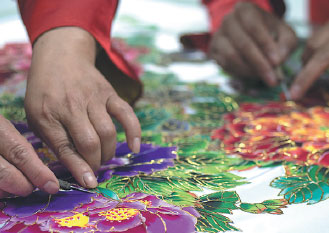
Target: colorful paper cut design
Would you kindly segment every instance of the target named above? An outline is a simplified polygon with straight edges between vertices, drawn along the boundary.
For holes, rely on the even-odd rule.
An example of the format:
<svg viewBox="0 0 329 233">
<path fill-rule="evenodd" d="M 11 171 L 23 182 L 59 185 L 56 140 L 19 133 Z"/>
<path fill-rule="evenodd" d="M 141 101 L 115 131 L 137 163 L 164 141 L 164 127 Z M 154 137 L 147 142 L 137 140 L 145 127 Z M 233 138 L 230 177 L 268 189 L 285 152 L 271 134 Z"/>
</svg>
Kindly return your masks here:
<svg viewBox="0 0 329 233">
<path fill-rule="evenodd" d="M 259 104 L 252 103 L 246 104 L 241 104 L 239 110 L 225 115 L 223 126 L 213 132 L 212 138 L 221 140 L 223 149 L 229 154 L 238 154 L 245 159 L 271 161 L 293 161 L 299 164 L 329 166 L 329 108 L 319 106 L 306 109 L 291 102 L 282 103 L 276 102 L 269 102 L 271 103 Z"/>
</svg>

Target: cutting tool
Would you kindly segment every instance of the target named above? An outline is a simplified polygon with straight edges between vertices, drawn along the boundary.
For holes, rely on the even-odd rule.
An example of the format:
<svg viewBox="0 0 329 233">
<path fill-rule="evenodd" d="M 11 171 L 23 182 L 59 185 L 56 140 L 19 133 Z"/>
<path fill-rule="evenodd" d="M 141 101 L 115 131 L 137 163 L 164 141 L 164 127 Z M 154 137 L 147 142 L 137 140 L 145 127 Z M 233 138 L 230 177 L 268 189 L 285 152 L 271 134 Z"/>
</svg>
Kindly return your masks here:
<svg viewBox="0 0 329 233">
<path fill-rule="evenodd" d="M 60 189 L 63 190 L 73 190 L 89 193 L 97 193 L 92 190 L 87 189 L 75 184 L 73 184 L 69 182 L 59 179 L 58 178 Z"/>
<path fill-rule="evenodd" d="M 291 100 L 291 96 L 289 90 L 287 82 L 288 81 L 287 76 L 286 78 L 284 74 L 281 66 L 278 66 L 275 70 L 276 74 L 279 79 L 281 88 L 286 100 L 289 101 Z"/>
</svg>

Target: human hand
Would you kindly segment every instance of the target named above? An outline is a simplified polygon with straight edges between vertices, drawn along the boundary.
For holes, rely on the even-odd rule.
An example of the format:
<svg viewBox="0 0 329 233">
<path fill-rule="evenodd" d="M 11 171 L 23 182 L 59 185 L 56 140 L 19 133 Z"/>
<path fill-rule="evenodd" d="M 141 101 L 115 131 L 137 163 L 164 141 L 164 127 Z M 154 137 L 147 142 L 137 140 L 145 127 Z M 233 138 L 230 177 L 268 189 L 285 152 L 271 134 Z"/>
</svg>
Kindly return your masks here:
<svg viewBox="0 0 329 233">
<path fill-rule="evenodd" d="M 110 84 L 95 67 L 96 46 L 94 38 L 87 32 L 77 27 L 62 27 L 45 33 L 35 42 L 33 50 L 32 63 L 27 83 L 25 106 L 29 126 L 48 144 L 58 157 L 61 162 L 68 168 L 76 180 L 83 186 L 89 188 L 95 188 L 97 183 L 94 173 L 100 166 L 101 162 L 106 161 L 114 156 L 116 145 L 116 130 L 110 116 L 115 117 L 123 126 L 125 130 L 128 144 L 133 152 L 139 153 L 141 132 L 139 122 L 131 107 L 118 96 Z"/>
<path fill-rule="evenodd" d="M 302 57 L 303 63 L 303 68 L 297 76 L 292 85 L 290 90 L 292 99 L 297 100 L 301 98 L 319 77 L 329 66 L 329 22 L 327 24 L 318 29 L 308 40 Z"/>
<path fill-rule="evenodd" d="M 1 136 L 0 145 L 0 198 L 6 197 L 10 194 L 21 196 L 26 196 L 34 190 L 35 186 L 46 192 L 53 194 L 59 190 L 59 184 L 53 172 L 45 165 L 41 161 L 31 145 L 27 141 L 15 128 L 7 119 L 0 115 L 0 138 Z"/>
<path fill-rule="evenodd" d="M 213 36 L 210 46 L 210 55 L 222 68 L 235 76 L 252 78 L 256 76 L 261 78 L 264 82 L 270 86 L 275 86 L 278 82 L 279 78 L 274 71 L 277 66 L 284 61 L 296 45 L 297 41 L 296 35 L 290 27 L 283 21 L 272 14 L 268 13 L 251 3 L 246 2 L 242 2 L 237 4 L 233 12 L 224 17 L 221 27 Z"/>
</svg>

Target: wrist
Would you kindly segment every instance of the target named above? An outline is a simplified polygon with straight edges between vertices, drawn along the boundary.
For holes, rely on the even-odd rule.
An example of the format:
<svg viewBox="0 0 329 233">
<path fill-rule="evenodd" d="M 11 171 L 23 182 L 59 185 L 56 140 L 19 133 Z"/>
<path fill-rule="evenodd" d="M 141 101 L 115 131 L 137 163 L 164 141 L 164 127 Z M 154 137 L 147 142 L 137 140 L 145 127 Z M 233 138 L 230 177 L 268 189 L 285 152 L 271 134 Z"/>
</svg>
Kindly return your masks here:
<svg viewBox="0 0 329 233">
<path fill-rule="evenodd" d="M 78 27 L 59 27 L 46 32 L 39 37 L 35 42 L 33 46 L 33 56 L 36 60 L 40 57 L 44 61 L 48 59 L 53 60 L 48 62 L 54 62 L 53 58 L 54 59 L 67 59 L 71 60 L 74 59 L 85 60 L 86 62 L 94 64 L 96 55 L 96 42 L 92 35 L 88 32 Z"/>
</svg>

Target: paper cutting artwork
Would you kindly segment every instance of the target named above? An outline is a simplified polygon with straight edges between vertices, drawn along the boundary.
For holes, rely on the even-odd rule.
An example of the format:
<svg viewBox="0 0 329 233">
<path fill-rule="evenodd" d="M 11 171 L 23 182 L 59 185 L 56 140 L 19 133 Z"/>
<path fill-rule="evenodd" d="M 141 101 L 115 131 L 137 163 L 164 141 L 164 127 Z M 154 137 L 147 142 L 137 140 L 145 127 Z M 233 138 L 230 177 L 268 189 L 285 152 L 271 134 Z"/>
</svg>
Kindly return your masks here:
<svg viewBox="0 0 329 233">
<path fill-rule="evenodd" d="M 111 232 L 134 233 L 178 233 L 239 231 L 249 233 L 265 232 L 269 229 L 274 229 L 278 232 L 301 232 L 312 227 L 312 232 L 319 233 L 327 222 L 327 212 L 329 193 L 329 108 L 324 101 L 307 101 L 307 105 L 280 101 L 281 87 L 269 89 L 249 84 L 248 89 L 234 81 L 204 55 L 190 51 L 166 52 L 158 44 L 163 35 L 158 27 L 130 16 L 118 19 L 133 28 L 142 25 L 142 31 L 125 32 L 120 39 L 113 39 L 113 46 L 124 54 L 125 59 L 140 76 L 144 86 L 144 94 L 136 104 L 134 110 L 142 128 L 141 149 L 139 153 L 132 153 L 127 144 L 124 128 L 115 120 L 117 139 L 115 157 L 104 163 L 96 173 L 100 185 L 89 192 L 61 190 L 58 194 L 50 195 L 36 190 L 28 197 L 10 197 L 0 200 L 0 232 Z M 62 180 L 75 183 L 70 173 L 58 160 L 48 146 L 29 129 L 24 110 L 24 89 L 31 56 L 31 48 L 26 44 L 8 44 L 0 52 L 0 114 L 10 120 L 16 128 L 32 145 L 42 161 Z M 186 71 L 192 67 L 200 69 L 197 75 Z M 303 216 L 304 221 L 296 220 L 296 216 Z M 199 77 L 195 80 L 188 79 L 194 75 Z M 184 0 L 178 4 L 191 4 Z"/>
</svg>

